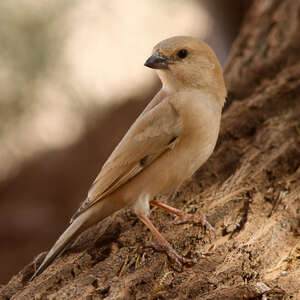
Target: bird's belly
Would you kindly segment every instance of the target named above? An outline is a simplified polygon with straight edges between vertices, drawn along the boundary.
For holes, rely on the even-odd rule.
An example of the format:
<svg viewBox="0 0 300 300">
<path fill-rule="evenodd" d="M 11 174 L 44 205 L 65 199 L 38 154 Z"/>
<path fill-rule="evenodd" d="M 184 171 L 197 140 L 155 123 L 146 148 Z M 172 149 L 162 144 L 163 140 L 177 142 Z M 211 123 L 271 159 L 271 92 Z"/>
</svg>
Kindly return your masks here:
<svg viewBox="0 0 300 300">
<path fill-rule="evenodd" d="M 122 200 L 125 206 L 131 205 L 143 194 L 147 194 L 151 199 L 158 195 L 168 194 L 173 191 L 194 174 L 208 158 L 211 154 L 215 145 L 215 141 L 208 143 L 187 137 L 186 142 L 184 138 L 176 145 L 176 149 L 170 149 L 121 188 L 113 195 L 118 201 Z M 162 166 L 166 166 L 163 169 Z"/>
<path fill-rule="evenodd" d="M 168 169 L 167 173 L 169 174 L 170 186 L 175 188 L 191 177 L 207 160 L 211 154 L 214 148 L 215 143 L 200 143 L 195 140 L 194 139 L 195 143 L 185 143 L 179 144 L 176 152 L 169 151 L 167 158 L 168 162 Z"/>
</svg>

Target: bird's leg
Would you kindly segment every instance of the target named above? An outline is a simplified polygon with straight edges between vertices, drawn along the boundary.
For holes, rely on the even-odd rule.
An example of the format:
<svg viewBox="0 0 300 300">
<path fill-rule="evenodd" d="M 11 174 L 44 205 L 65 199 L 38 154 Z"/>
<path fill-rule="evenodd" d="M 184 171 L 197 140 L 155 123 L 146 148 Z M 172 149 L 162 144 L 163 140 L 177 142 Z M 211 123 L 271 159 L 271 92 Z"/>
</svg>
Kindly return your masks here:
<svg viewBox="0 0 300 300">
<path fill-rule="evenodd" d="M 205 215 L 201 213 L 199 214 L 190 214 L 186 213 L 181 210 L 172 207 L 163 203 L 159 202 L 155 200 L 151 200 L 150 203 L 152 205 L 163 209 L 169 212 L 170 213 L 175 215 L 179 217 L 179 220 L 174 222 L 175 225 L 180 224 L 189 223 L 200 224 L 205 228 L 207 229 L 215 235 L 215 230 L 211 224 L 207 221 Z"/>
<path fill-rule="evenodd" d="M 177 253 L 176 251 L 155 227 L 147 216 L 139 216 L 139 218 L 150 230 L 157 239 L 159 244 L 159 246 L 156 245 L 152 243 L 150 246 L 154 248 L 159 251 L 163 251 L 167 253 L 168 256 L 172 259 L 181 267 L 183 263 L 184 264 L 196 263 L 196 259 L 189 259 L 182 256 Z"/>
</svg>

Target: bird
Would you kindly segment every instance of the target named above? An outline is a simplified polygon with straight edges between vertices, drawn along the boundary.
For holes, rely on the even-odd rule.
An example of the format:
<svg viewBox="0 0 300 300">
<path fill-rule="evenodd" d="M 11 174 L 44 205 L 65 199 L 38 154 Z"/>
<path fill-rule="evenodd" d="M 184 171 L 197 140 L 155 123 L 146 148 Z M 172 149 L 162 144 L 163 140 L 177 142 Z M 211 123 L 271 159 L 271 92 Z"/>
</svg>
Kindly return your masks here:
<svg viewBox="0 0 300 300">
<path fill-rule="evenodd" d="M 204 215 L 189 214 L 157 200 L 162 195 L 170 195 L 195 173 L 208 159 L 214 150 L 218 138 L 220 127 L 222 108 L 225 102 L 227 92 L 224 81 L 222 68 L 213 50 L 203 41 L 198 38 L 189 36 L 176 36 L 161 41 L 154 47 L 151 55 L 146 61 L 144 65 L 155 70 L 162 83 L 162 87 L 137 118 L 106 161 L 92 184 L 84 201 L 72 218 L 69 226 L 57 240 L 31 278 L 32 280 L 43 272 L 65 249 L 71 245 L 80 234 L 88 228 L 125 207 L 131 207 L 136 215 L 150 230 L 156 238 L 159 247 L 165 251 L 170 258 L 180 265 L 188 263 L 195 263 L 195 260 L 181 256 L 162 235 L 153 224 L 150 219 L 150 205 L 158 207 L 178 216 L 180 220 L 200 223 L 213 230 Z"/>
</svg>

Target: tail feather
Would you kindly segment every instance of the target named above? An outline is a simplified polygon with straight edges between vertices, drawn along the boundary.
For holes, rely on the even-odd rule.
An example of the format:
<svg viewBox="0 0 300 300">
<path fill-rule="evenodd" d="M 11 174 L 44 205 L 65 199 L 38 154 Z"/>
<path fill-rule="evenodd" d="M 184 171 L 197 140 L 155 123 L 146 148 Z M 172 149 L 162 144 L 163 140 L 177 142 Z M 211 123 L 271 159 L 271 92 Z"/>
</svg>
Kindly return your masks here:
<svg viewBox="0 0 300 300">
<path fill-rule="evenodd" d="M 113 213 L 123 207 L 115 205 L 117 204 L 108 198 L 97 203 L 93 206 L 82 212 L 76 215 L 76 217 L 69 226 L 59 238 L 54 245 L 50 250 L 46 256 L 42 263 L 31 278 L 32 280 L 43 272 L 59 254 L 60 254 L 86 229 L 96 223 L 102 220 Z"/>
<path fill-rule="evenodd" d="M 48 253 L 44 259 L 42 263 L 31 278 L 30 281 L 34 279 L 34 278 L 42 273 L 53 261 L 57 256 L 63 252 L 63 250 L 67 248 L 79 235 L 86 227 L 84 225 L 86 219 L 84 215 L 80 215 L 64 232 L 59 238 L 51 249 Z"/>
</svg>

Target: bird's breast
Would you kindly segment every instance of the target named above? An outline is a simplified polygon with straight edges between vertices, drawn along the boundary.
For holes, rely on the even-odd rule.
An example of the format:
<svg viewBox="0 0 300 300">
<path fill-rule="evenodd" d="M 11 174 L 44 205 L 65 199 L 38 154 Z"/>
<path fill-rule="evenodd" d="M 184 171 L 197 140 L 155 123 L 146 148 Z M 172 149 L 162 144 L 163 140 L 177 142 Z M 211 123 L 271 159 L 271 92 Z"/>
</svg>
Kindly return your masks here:
<svg viewBox="0 0 300 300">
<path fill-rule="evenodd" d="M 221 109 L 217 102 L 209 98 L 207 99 L 203 97 L 199 99 L 194 96 L 191 101 L 185 101 L 179 109 L 180 116 L 182 117 L 183 123 L 183 132 L 176 146 L 175 151 L 178 163 L 183 164 L 183 168 L 186 167 L 186 175 L 191 176 L 207 160 L 212 153 L 216 144 L 219 132 L 221 115 Z"/>
</svg>

